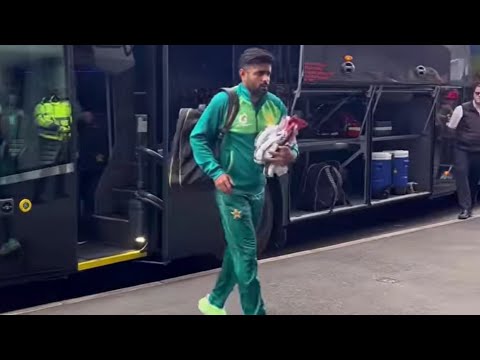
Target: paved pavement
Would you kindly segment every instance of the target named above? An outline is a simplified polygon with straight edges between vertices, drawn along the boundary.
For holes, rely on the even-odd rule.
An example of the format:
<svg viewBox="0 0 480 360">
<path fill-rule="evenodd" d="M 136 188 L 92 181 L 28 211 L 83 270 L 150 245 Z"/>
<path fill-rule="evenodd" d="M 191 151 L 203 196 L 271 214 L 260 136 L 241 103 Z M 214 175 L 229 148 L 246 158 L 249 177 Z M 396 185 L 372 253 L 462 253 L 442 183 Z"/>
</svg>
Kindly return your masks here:
<svg viewBox="0 0 480 360">
<path fill-rule="evenodd" d="M 384 236 L 351 243 L 268 260 L 260 265 L 260 277 L 267 309 L 270 315 L 343 314 L 480 314 L 480 219 L 476 219 L 404 233 L 394 236 Z M 198 314 L 196 307 L 197 300 L 207 292 L 215 281 L 216 273 L 211 272 L 203 275 L 172 280 L 90 297 L 53 304 L 26 313 L 33 314 L 126 314 L 144 315 L 159 314 Z M 236 290 L 226 306 L 230 314 L 242 314 Z"/>
</svg>

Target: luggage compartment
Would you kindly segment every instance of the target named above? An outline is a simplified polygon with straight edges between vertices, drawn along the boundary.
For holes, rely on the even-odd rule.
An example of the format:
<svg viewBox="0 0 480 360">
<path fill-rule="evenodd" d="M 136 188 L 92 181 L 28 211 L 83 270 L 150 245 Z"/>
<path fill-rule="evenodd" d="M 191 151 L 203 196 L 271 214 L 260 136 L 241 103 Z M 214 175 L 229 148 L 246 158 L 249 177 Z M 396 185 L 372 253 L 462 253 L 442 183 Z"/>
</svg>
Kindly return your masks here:
<svg viewBox="0 0 480 360">
<path fill-rule="evenodd" d="M 299 135 L 300 156 L 293 168 L 293 175 L 290 180 L 290 218 L 292 222 L 404 199 L 430 195 L 432 187 L 431 167 L 432 163 L 432 139 L 434 107 L 437 97 L 437 93 L 434 87 L 399 87 L 373 86 L 369 88 L 332 89 L 326 88 L 315 91 L 305 92 L 303 96 L 298 98 L 294 112 L 308 121 L 309 127 Z M 305 178 L 312 165 L 335 162 L 341 165 L 343 177 L 343 189 L 348 199 L 347 203 L 339 201 L 333 208 L 305 208 L 303 198 L 310 196 L 317 196 L 320 191 L 310 194 L 305 194 Z M 377 163 L 373 157 L 383 153 L 390 155 L 391 160 L 383 163 L 382 170 L 378 172 Z M 373 182 L 387 183 L 383 194 L 375 193 Z"/>
<path fill-rule="evenodd" d="M 317 93 L 311 93 L 299 99 L 294 112 L 308 121 L 309 126 L 300 133 L 298 139 L 299 143 L 300 155 L 293 167 L 293 175 L 290 180 L 290 221 L 297 221 L 347 210 L 366 206 L 368 202 L 365 190 L 365 168 L 366 164 L 364 156 L 367 144 L 366 127 L 369 111 L 372 105 L 372 99 L 367 96 L 369 88 L 358 88 L 347 91 L 337 91 Z M 313 168 L 323 163 L 330 164 L 335 164 L 340 167 L 343 185 L 340 194 L 340 198 L 345 193 L 346 202 L 339 199 L 332 210 L 328 205 L 322 208 L 305 208 L 306 199 L 316 195 L 305 193 L 305 183 Z"/>
<path fill-rule="evenodd" d="M 434 108 L 436 93 L 433 88 L 407 88 L 403 89 L 387 88 L 379 92 L 372 116 L 372 123 L 388 122 L 392 124 L 391 135 L 378 136 L 372 128 L 372 158 L 383 152 L 391 154 L 391 172 L 388 176 L 390 183 L 388 191 L 383 197 L 375 196 L 372 191 L 372 204 L 377 204 L 383 202 L 394 201 L 401 198 L 427 195 L 431 192 L 432 180 L 430 171 L 432 164 L 432 139 Z M 375 168 L 372 162 L 372 179 L 375 174 Z"/>
</svg>

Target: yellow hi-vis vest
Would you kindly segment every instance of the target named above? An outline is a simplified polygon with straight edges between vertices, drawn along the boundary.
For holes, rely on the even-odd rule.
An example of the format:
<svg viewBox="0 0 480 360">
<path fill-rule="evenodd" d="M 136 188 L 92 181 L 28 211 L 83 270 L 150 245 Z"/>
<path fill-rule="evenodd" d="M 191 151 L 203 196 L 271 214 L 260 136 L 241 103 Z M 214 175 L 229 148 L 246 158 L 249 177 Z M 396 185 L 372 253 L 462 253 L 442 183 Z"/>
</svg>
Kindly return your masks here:
<svg viewBox="0 0 480 360">
<path fill-rule="evenodd" d="M 72 108 L 69 101 L 64 100 L 54 101 L 52 97 L 50 100 L 43 99 L 35 108 L 35 116 L 37 123 L 39 134 L 40 137 L 51 140 L 60 141 L 65 141 L 69 139 L 71 135 L 72 115 Z"/>
</svg>

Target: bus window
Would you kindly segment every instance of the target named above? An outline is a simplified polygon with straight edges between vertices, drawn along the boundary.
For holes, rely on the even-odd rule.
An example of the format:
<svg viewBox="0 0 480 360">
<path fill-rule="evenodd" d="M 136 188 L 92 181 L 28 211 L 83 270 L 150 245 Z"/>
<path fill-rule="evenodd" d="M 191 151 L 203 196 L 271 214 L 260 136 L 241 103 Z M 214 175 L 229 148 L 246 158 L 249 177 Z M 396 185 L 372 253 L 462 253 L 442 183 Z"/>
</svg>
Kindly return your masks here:
<svg viewBox="0 0 480 360">
<path fill-rule="evenodd" d="M 470 78 L 472 74 L 471 65 L 470 63 L 472 58 L 472 50 L 470 45 L 443 45 L 449 50 L 450 56 L 450 74 L 449 83 L 454 84 L 461 85 Z"/>
<path fill-rule="evenodd" d="M 0 176 L 3 177 L 71 162 L 69 148 L 71 136 L 72 116 L 72 106 L 67 96 L 66 75 L 63 45 L 0 45 L 0 135 L 1 147 Z"/>
</svg>

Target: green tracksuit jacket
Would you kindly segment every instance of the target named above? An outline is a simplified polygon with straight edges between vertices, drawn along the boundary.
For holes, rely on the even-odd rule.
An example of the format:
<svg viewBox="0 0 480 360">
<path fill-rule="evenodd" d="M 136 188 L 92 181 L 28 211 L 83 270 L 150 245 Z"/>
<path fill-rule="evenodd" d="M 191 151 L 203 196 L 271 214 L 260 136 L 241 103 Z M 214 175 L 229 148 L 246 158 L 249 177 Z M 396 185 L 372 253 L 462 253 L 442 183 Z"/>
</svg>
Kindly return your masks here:
<svg viewBox="0 0 480 360">
<path fill-rule="evenodd" d="M 287 115 L 287 109 L 278 97 L 270 93 L 266 94 L 256 107 L 251 103 L 249 91 L 241 84 L 237 87 L 240 103 L 240 109 L 230 131 L 226 136 L 220 159 L 215 159 L 212 151 L 218 138 L 218 132 L 225 122 L 228 108 L 228 95 L 223 92 L 216 95 L 208 106 L 191 134 L 190 140 L 196 162 L 208 176 L 215 180 L 225 173 L 231 176 L 235 185 L 234 193 L 240 193 L 255 194 L 262 191 L 265 185 L 265 177 L 263 173 L 263 166 L 255 163 L 253 157 L 255 148 L 254 144 L 257 135 L 270 125 L 277 125 L 283 116 Z M 293 150 L 298 153 L 296 146 Z"/>
<path fill-rule="evenodd" d="M 229 132 L 225 136 L 219 160 L 215 158 L 212 150 L 218 138 L 218 133 L 225 123 L 228 109 L 228 94 L 221 92 L 215 96 L 199 120 L 190 137 L 194 158 L 203 171 L 214 180 L 226 173 L 231 177 L 234 183 L 233 195 L 227 195 L 217 190 L 216 198 L 227 244 L 221 271 L 214 288 L 208 299 L 210 305 L 221 309 L 237 283 L 243 310 L 246 315 L 261 315 L 266 314 L 257 275 L 257 256 L 256 229 L 264 203 L 264 189 L 266 181 L 262 166 L 254 162 L 255 139 L 267 126 L 278 124 L 283 116 L 287 115 L 287 109 L 280 99 L 268 92 L 256 106 L 252 104 L 249 91 L 241 83 L 237 88 L 240 105 L 239 112 Z M 298 148 L 294 147 L 293 151 L 298 153 Z M 205 309 L 201 309 L 205 313 L 209 312 Z"/>
</svg>

